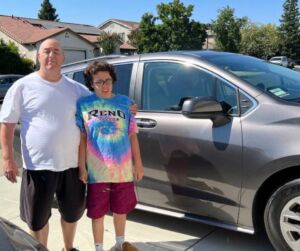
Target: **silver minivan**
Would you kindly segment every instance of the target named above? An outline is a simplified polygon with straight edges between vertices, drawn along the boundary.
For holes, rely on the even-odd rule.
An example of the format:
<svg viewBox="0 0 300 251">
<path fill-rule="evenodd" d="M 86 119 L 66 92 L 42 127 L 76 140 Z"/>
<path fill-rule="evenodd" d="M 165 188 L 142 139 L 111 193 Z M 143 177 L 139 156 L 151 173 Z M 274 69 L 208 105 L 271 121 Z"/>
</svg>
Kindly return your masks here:
<svg viewBox="0 0 300 251">
<path fill-rule="evenodd" d="M 300 246 L 300 73 L 251 57 L 237 54 L 209 51 L 175 51 L 177 52 L 154 53 L 125 57 L 106 59 L 109 63 L 114 64 L 118 79 L 114 86 L 114 91 L 131 97 L 140 106 L 136 117 L 139 128 L 139 139 L 145 171 L 144 180 L 137 184 L 138 208 L 151 211 L 189 219 L 248 233 L 253 233 L 263 227 L 276 250 L 299 250 Z M 63 74 L 84 84 L 83 71 L 90 61 L 85 61 L 63 66 Z"/>
</svg>

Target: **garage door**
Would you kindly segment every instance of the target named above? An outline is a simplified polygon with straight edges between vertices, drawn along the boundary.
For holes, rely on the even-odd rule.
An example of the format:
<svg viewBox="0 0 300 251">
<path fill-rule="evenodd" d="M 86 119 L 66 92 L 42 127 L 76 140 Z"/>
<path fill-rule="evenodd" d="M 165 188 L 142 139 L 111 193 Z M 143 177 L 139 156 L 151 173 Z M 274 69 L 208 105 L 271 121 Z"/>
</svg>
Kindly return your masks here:
<svg viewBox="0 0 300 251">
<path fill-rule="evenodd" d="M 65 63 L 69 63 L 78 61 L 86 59 L 86 52 L 83 50 L 74 50 L 64 49 L 65 59 Z"/>
</svg>

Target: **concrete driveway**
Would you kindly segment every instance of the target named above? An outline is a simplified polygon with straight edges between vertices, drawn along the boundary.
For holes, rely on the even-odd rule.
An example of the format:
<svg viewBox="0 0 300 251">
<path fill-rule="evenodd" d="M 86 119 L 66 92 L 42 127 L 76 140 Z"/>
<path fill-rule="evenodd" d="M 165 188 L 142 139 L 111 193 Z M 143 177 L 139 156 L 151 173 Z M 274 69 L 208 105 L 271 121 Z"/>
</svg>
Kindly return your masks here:
<svg viewBox="0 0 300 251">
<path fill-rule="evenodd" d="M 254 251 L 274 251 L 265 236 L 243 234 L 193 222 L 168 217 L 136 210 L 129 215 L 126 228 L 126 239 L 134 244 L 142 251 L 175 251 L 179 250 L 192 251 L 215 251 L 219 250 L 226 251 Z M 5 177 L 0 176 L 0 216 L 9 220 L 25 230 L 27 229 L 26 224 L 22 222 L 19 216 L 19 204 L 20 178 L 17 184 L 12 184 L 7 181 Z M 91 223 L 85 215 L 79 222 L 75 242 L 75 246 L 83 251 L 94 250 Z M 63 241 L 60 226 L 60 219 L 58 210 L 54 208 L 52 212 L 52 216 L 50 220 L 50 233 L 48 246 L 49 250 L 61 250 Z M 108 215 L 105 220 L 105 242 L 104 244 L 105 250 L 110 250 L 114 243 L 114 233 L 112 217 Z"/>
</svg>

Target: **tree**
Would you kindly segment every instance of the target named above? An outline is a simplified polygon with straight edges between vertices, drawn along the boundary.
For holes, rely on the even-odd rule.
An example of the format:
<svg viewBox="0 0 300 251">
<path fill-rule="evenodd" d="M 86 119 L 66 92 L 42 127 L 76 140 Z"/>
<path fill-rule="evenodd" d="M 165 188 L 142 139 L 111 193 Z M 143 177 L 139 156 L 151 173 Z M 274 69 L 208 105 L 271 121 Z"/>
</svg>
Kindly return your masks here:
<svg viewBox="0 0 300 251">
<path fill-rule="evenodd" d="M 299 22 L 299 18 L 298 1 L 296 0 L 286 0 L 283 5 L 283 12 L 282 16 L 280 20 L 280 25 L 279 29 L 281 36 L 281 54 L 289 57 L 295 59 L 300 57 L 300 43 Z"/>
<path fill-rule="evenodd" d="M 204 42 L 207 36 L 204 25 L 191 19 L 193 9 L 193 5 L 186 6 L 178 0 L 172 0 L 174 1 L 167 4 L 162 3 L 157 6 L 157 10 L 158 16 L 155 16 L 149 13 L 144 14 L 140 23 L 139 29 L 134 31 L 129 37 L 132 44 L 137 47 L 139 52 L 151 52 L 175 50 L 182 50 L 201 49 Z"/>
<path fill-rule="evenodd" d="M 278 55 L 279 49 L 280 39 L 280 35 L 276 26 L 272 24 L 258 25 L 253 23 L 249 23 L 245 25 L 241 31 L 242 36 L 240 46 L 240 52 L 242 53 L 261 58 L 268 59 L 273 56 Z"/>
<path fill-rule="evenodd" d="M 11 42 L 8 44 L 4 43 L 4 41 L 0 40 L 0 74 L 27 74 L 33 71 L 33 61 L 29 59 L 23 58 L 20 57 L 17 46 Z"/>
<path fill-rule="evenodd" d="M 113 54 L 118 46 L 119 46 L 121 42 L 120 39 L 119 35 L 116 33 L 103 32 L 99 38 L 98 37 L 98 42 L 101 48 L 102 48 L 102 52 L 104 55 Z"/>
<path fill-rule="evenodd" d="M 162 45 L 161 42 L 164 38 L 159 36 L 158 31 L 158 29 L 155 24 L 157 18 L 153 16 L 153 15 L 149 13 L 145 13 L 142 18 L 142 20 L 140 23 L 139 28 L 131 32 L 128 37 L 132 45 L 137 48 L 138 52 L 150 52 L 161 51 L 164 49 L 161 49 Z"/>
<path fill-rule="evenodd" d="M 233 52 L 239 52 L 241 39 L 241 29 L 247 22 L 247 18 L 236 18 L 234 15 L 234 9 L 228 6 L 218 11 L 220 12 L 216 20 L 212 22 L 212 29 L 215 34 L 216 48 L 217 50 Z"/>
<path fill-rule="evenodd" d="M 56 14 L 56 10 L 52 5 L 49 0 L 44 0 L 42 4 L 41 5 L 41 9 L 39 10 L 38 17 L 40 19 L 54 21 L 59 21 L 58 14 Z"/>
</svg>

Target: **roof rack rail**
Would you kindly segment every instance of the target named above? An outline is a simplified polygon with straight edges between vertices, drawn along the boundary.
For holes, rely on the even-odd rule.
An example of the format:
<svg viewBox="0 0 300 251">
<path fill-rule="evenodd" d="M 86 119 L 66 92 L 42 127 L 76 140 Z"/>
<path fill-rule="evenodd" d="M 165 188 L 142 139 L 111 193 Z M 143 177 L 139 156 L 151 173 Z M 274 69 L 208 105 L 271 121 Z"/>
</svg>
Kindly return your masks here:
<svg viewBox="0 0 300 251">
<path fill-rule="evenodd" d="M 64 67 L 67 66 L 75 65 L 77 64 L 84 63 L 97 60 L 104 59 L 111 59 L 123 57 L 126 57 L 126 55 L 120 54 L 110 54 L 112 55 L 108 55 L 96 57 L 83 60 L 69 63 L 63 65 Z"/>
</svg>

